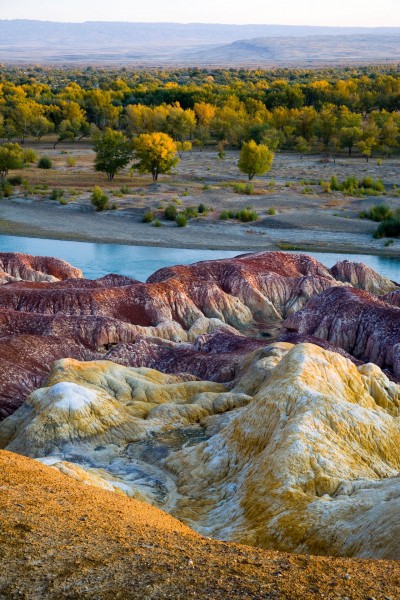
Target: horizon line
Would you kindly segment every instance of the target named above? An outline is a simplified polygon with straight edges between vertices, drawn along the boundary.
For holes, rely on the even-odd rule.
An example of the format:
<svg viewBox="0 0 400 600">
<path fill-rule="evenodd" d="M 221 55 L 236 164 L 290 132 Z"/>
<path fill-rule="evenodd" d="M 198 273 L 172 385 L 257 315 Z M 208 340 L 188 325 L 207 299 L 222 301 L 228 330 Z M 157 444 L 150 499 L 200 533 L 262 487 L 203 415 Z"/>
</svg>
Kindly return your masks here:
<svg viewBox="0 0 400 600">
<path fill-rule="evenodd" d="M 48 19 L 14 18 L 2 18 L 0 22 L 5 22 L 26 21 L 36 23 L 76 24 L 90 24 L 94 23 L 109 24 L 124 24 L 147 25 L 180 25 L 184 26 L 193 25 L 212 25 L 244 27 L 297 27 L 320 28 L 353 29 L 368 29 L 372 30 L 381 29 L 400 29 L 400 25 L 381 25 L 377 26 L 367 25 L 337 25 L 315 24 L 312 25 L 299 23 L 298 24 L 286 23 L 237 23 L 215 22 L 187 21 L 183 22 L 177 21 L 132 21 L 110 20 L 60 21 Z"/>
</svg>

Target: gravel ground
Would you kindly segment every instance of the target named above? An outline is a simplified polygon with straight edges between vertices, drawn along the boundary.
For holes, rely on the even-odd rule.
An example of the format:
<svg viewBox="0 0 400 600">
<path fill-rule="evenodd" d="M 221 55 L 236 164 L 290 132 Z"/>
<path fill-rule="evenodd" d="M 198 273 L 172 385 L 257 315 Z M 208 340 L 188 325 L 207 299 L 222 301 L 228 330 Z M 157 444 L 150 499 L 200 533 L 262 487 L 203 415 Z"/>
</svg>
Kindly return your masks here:
<svg viewBox="0 0 400 600">
<path fill-rule="evenodd" d="M 21 598 L 28 600 L 44 599 L 149 600 L 163 599 L 286 600 L 333 599 L 348 600 L 397 600 L 400 596 L 400 568 L 398 562 L 294 555 L 221 542 L 202 537 L 169 515 L 151 506 L 112 492 L 107 492 L 77 482 L 48 467 L 28 458 L 0 451 L 0 598 L 6 600 Z"/>
<path fill-rule="evenodd" d="M 140 222 L 143 209 L 123 209 L 101 213 L 94 212 L 90 207 L 73 203 L 63 207 L 56 202 L 19 199 L 13 200 L 2 200 L 0 207 L 0 233 L 12 235 L 150 246 L 237 250 L 262 250 L 292 247 L 306 250 L 361 253 L 394 256 L 400 256 L 400 240 L 396 240 L 390 247 L 384 247 L 384 240 L 374 240 L 371 234 L 376 228 L 370 221 L 345 219 L 327 214 L 316 214 L 309 210 L 298 213 L 284 213 L 262 219 L 254 224 L 244 224 L 216 219 L 192 219 L 186 228 L 179 228 L 173 223 L 165 223 L 159 229 Z"/>
<path fill-rule="evenodd" d="M 380 167 L 375 159 L 368 162 L 360 158 L 341 158 L 336 161 L 325 162 L 318 156 L 300 158 L 291 154 L 276 154 L 271 173 L 254 179 L 254 195 L 236 194 L 231 186 L 244 178 L 237 169 L 238 151 L 228 151 L 224 161 L 218 159 L 214 150 L 194 151 L 183 156 L 175 172 L 153 184 L 148 176 L 120 174 L 110 184 L 104 176 L 93 171 L 93 152 L 88 145 L 61 145 L 54 150 L 44 144 L 39 153 L 50 155 L 55 167 L 47 172 L 32 167 L 23 171 L 31 186 L 46 185 L 47 189 L 25 197 L 21 188 L 13 199 L 3 199 L 0 204 L 0 233 L 39 237 L 151 246 L 237 250 L 260 250 L 293 247 L 306 250 L 379 254 L 400 257 L 400 240 L 393 240 L 387 247 L 384 240 L 375 240 L 371 237 L 378 224 L 358 217 L 359 213 L 375 204 L 389 204 L 393 209 L 400 208 L 400 198 L 392 187 L 398 180 L 398 159 L 386 159 Z M 316 182 L 330 179 L 333 174 L 342 180 L 352 174 L 360 179 L 367 175 L 383 180 L 387 190 L 387 196 L 346 197 L 337 192 L 326 194 Z M 191 220 L 186 228 L 179 228 L 173 223 L 164 222 L 160 229 L 141 222 L 144 210 L 151 210 L 161 218 L 165 206 L 174 202 L 179 210 L 202 203 L 212 209 L 206 216 Z M 90 204 L 90 191 L 95 184 L 100 184 L 117 206 L 117 210 L 96 214 Z M 242 224 L 233 220 L 221 222 L 218 215 L 225 209 L 236 211 L 250 205 L 259 213 L 259 220 L 251 224 Z M 63 206 L 49 199 L 50 192 L 55 186 L 66 190 L 68 203 Z M 73 169 L 66 168 L 66 154 L 75 156 L 77 163 Z M 121 186 L 129 189 L 128 193 L 118 193 Z M 271 208 L 275 209 L 275 216 L 268 213 Z"/>
</svg>

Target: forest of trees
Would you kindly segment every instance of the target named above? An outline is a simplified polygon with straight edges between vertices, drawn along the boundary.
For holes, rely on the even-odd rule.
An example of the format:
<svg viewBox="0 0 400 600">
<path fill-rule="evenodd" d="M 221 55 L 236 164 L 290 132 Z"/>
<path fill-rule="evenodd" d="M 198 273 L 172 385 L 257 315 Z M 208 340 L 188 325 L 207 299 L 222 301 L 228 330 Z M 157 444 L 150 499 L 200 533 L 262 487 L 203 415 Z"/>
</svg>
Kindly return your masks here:
<svg viewBox="0 0 400 600">
<path fill-rule="evenodd" d="M 41 139 L 50 134 L 55 143 L 93 138 L 106 129 L 121 131 L 131 139 L 143 134 L 166 133 L 180 145 L 187 140 L 200 148 L 211 143 L 236 148 L 251 140 L 267 146 L 271 151 L 295 151 L 302 155 L 313 151 L 333 156 L 342 153 L 364 155 L 366 159 L 375 154 L 389 156 L 397 152 L 400 144 L 400 72 L 393 67 L 373 67 L 315 70 L 238 70 L 180 69 L 171 71 L 112 69 L 90 67 L 64 69 L 45 67 L 7 68 L 3 66 L 0 70 L 0 136 L 4 142 L 23 142 L 27 138 Z"/>
</svg>

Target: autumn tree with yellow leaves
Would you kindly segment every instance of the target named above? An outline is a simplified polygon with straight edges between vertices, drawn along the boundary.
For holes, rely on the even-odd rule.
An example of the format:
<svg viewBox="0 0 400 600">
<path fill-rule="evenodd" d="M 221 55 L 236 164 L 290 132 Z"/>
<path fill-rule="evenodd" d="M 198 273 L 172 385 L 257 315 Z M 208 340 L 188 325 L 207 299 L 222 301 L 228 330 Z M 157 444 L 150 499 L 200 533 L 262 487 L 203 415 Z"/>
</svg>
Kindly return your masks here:
<svg viewBox="0 0 400 600">
<path fill-rule="evenodd" d="M 168 134 L 158 132 L 147 134 L 140 134 L 134 141 L 134 148 L 137 161 L 134 166 L 139 172 L 144 173 L 150 172 L 154 182 L 158 179 L 159 174 L 165 173 L 169 173 L 173 167 L 177 165 L 179 159 L 176 155 L 177 151 L 177 147 L 175 142 Z"/>
</svg>

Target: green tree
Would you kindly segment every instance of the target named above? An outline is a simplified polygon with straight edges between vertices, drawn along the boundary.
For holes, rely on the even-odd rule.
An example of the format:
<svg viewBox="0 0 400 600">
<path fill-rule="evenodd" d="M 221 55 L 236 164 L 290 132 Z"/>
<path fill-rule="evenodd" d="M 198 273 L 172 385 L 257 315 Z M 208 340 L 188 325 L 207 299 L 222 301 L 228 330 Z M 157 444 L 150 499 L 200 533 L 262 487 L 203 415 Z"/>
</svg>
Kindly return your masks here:
<svg viewBox="0 0 400 600">
<path fill-rule="evenodd" d="M 147 134 L 142 134 L 134 140 L 135 154 L 137 161 L 134 165 L 141 173 L 151 172 L 154 181 L 158 180 L 158 175 L 162 173 L 168 173 L 179 162 L 179 158 L 176 156 L 177 148 L 176 144 L 172 138 L 166 134 L 158 132 Z"/>
<path fill-rule="evenodd" d="M 300 154 L 301 158 L 303 158 L 303 155 L 310 152 L 311 150 L 311 145 L 304 137 L 300 136 L 298 136 L 295 141 L 295 147 L 296 151 Z"/>
<path fill-rule="evenodd" d="M 102 133 L 96 134 L 94 138 L 94 148 L 96 155 L 94 166 L 96 171 L 106 173 L 109 180 L 113 180 L 115 174 L 119 172 L 130 162 L 133 157 L 133 145 L 122 132 L 112 130 L 108 128 Z"/>
<path fill-rule="evenodd" d="M 0 146 L 0 178 L 3 179 L 7 176 L 9 170 L 22 168 L 23 164 L 23 155 L 22 150 L 19 144 L 15 143 L 6 143 Z"/>
<path fill-rule="evenodd" d="M 269 171 L 272 165 L 274 154 L 266 145 L 257 145 L 255 141 L 253 140 L 243 144 L 240 154 L 238 165 L 240 171 L 248 175 L 249 180 L 253 179 L 255 175 L 262 175 Z"/>
</svg>

